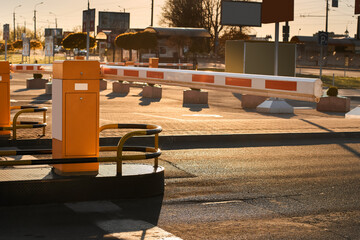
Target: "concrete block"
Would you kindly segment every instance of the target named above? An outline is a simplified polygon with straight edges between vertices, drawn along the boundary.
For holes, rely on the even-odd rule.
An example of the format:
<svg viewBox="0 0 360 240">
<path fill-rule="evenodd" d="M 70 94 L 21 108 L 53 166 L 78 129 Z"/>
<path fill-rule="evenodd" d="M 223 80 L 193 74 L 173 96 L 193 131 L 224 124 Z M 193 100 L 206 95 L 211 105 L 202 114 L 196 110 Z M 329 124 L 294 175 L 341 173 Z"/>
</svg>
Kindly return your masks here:
<svg viewBox="0 0 360 240">
<path fill-rule="evenodd" d="M 357 107 L 353 109 L 349 112 L 345 114 L 345 118 L 356 119 L 360 119 L 360 106 Z"/>
<path fill-rule="evenodd" d="M 162 97 L 162 88 L 160 87 L 150 86 L 146 86 L 143 88 L 142 97 L 146 98 L 157 99 L 161 99 Z"/>
<path fill-rule="evenodd" d="M 254 109 L 259 105 L 265 101 L 268 97 L 244 94 L 241 98 L 241 104 L 242 108 L 245 108 Z"/>
<path fill-rule="evenodd" d="M 350 110 L 350 98 L 343 97 L 327 96 L 325 97 L 321 97 L 319 102 L 317 104 L 317 111 L 332 112 L 349 112 Z"/>
<path fill-rule="evenodd" d="M 208 104 L 208 92 L 203 91 L 199 90 L 186 90 L 184 91 L 183 92 L 183 104 Z"/>
<path fill-rule="evenodd" d="M 115 93 L 128 94 L 130 89 L 130 84 L 121 82 L 113 82 L 113 92 Z"/>
<path fill-rule="evenodd" d="M 27 79 L 26 81 L 26 85 L 27 89 L 45 89 L 46 83 L 48 83 L 48 79 Z"/>
<path fill-rule="evenodd" d="M 107 81 L 102 79 L 100 81 L 100 91 L 106 90 L 107 88 Z"/>
<path fill-rule="evenodd" d="M 52 93 L 52 82 L 48 82 L 47 84 L 46 82 L 45 89 L 45 94 L 47 94 L 51 95 Z"/>
<path fill-rule="evenodd" d="M 282 114 L 292 114 L 294 111 L 293 107 L 286 102 L 285 100 L 281 99 L 277 99 L 269 98 L 271 99 L 267 100 L 259 105 L 256 109 L 259 112 L 263 113 Z"/>
</svg>

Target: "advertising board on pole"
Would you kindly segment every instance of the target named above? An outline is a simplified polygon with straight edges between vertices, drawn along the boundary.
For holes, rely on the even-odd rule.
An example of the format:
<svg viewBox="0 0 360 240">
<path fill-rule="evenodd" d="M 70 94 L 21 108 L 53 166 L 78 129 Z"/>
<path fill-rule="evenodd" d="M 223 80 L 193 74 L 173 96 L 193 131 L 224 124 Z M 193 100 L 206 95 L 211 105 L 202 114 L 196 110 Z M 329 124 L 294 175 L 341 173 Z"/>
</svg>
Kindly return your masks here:
<svg viewBox="0 0 360 240">
<path fill-rule="evenodd" d="M 87 18 L 89 18 L 89 31 L 91 32 L 95 31 L 95 9 L 90 9 L 88 10 L 84 10 L 83 13 L 83 27 L 82 31 L 85 32 L 87 32 Z"/>
<path fill-rule="evenodd" d="M 262 4 L 261 21 L 263 23 L 273 23 L 280 22 L 293 21 L 294 19 L 294 0 L 263 0 Z"/>
<path fill-rule="evenodd" d="M 9 24 L 4 24 L 3 27 L 3 40 L 9 40 Z"/>
<path fill-rule="evenodd" d="M 254 26 L 261 27 L 261 12 L 262 4 L 258 2 L 249 2 L 229 1 L 221 1 L 221 25 L 240 26 Z"/>
<path fill-rule="evenodd" d="M 52 36 L 48 36 L 46 37 L 45 38 L 45 56 L 49 56 L 47 57 L 53 56 L 53 51 L 54 47 L 53 42 L 53 38 Z"/>
<path fill-rule="evenodd" d="M 24 38 L 23 40 L 23 44 L 22 55 L 25 56 L 30 56 L 30 38 Z"/>
</svg>

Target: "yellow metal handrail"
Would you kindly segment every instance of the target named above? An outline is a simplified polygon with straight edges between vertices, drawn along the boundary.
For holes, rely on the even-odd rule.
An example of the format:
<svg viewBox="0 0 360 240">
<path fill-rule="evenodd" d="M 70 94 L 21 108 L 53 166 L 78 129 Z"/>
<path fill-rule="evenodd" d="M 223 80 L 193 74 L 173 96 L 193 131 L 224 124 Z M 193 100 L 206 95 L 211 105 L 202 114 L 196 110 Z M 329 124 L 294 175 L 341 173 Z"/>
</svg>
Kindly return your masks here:
<svg viewBox="0 0 360 240">
<path fill-rule="evenodd" d="M 159 138 L 158 134 L 163 130 L 160 126 L 148 124 L 111 124 L 100 127 L 100 132 L 107 129 L 145 129 L 142 131 L 133 131 L 126 134 L 119 141 L 117 146 L 107 147 L 100 147 L 100 151 L 117 151 L 117 174 L 122 176 L 122 160 L 139 160 L 152 158 L 151 155 L 143 154 L 145 155 L 129 155 L 123 156 L 123 150 L 134 151 L 140 151 L 156 153 L 161 153 L 159 147 Z M 123 147 L 126 141 L 135 136 L 145 136 L 148 135 L 155 135 L 154 142 L 154 148 L 146 147 Z M 158 157 L 154 157 L 154 168 L 158 168 Z"/>
<path fill-rule="evenodd" d="M 15 114 L 13 120 L 12 125 L 13 126 L 8 129 L 13 131 L 13 139 L 16 140 L 17 135 L 17 129 L 32 128 L 43 128 L 43 136 L 45 136 L 45 129 L 47 125 L 46 120 L 46 113 L 48 108 L 44 107 L 40 108 L 41 107 L 32 107 L 30 108 L 25 108 L 21 110 Z M 17 121 L 18 118 L 21 114 L 26 113 L 31 113 L 33 112 L 43 112 L 43 121 L 42 123 L 34 124 L 20 124 L 18 123 L 22 123 Z M 12 108 L 15 109 L 19 109 L 17 108 Z"/>
</svg>

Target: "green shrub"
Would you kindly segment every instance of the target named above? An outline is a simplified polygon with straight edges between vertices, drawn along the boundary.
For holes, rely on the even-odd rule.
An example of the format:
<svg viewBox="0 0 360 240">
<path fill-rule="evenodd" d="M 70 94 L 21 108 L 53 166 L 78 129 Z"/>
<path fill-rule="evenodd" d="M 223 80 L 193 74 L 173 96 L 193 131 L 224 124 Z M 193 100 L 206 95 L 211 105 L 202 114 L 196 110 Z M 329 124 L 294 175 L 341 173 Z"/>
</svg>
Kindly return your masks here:
<svg viewBox="0 0 360 240">
<path fill-rule="evenodd" d="M 330 87 L 327 91 L 327 95 L 330 96 L 337 96 L 338 94 L 338 88 L 334 86 Z"/>
<path fill-rule="evenodd" d="M 34 79 L 42 79 L 43 75 L 40 73 L 34 73 L 33 76 Z"/>
</svg>

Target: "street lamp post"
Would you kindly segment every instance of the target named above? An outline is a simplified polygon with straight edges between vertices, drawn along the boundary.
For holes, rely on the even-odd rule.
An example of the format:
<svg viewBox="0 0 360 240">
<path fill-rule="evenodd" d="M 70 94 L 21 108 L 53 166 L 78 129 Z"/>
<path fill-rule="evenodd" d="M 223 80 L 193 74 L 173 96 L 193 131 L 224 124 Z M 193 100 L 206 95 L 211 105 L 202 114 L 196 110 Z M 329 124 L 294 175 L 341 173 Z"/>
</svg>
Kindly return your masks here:
<svg viewBox="0 0 360 240">
<path fill-rule="evenodd" d="M 55 35 L 53 40 L 55 43 L 56 46 L 57 44 L 57 17 L 55 13 L 51 12 L 49 12 L 49 14 L 53 14 L 55 17 Z"/>
<path fill-rule="evenodd" d="M 14 36 L 14 43 L 16 41 L 16 37 L 15 22 L 15 9 L 22 6 L 23 5 L 19 5 L 15 7 L 13 13 L 13 22 Z"/>
<path fill-rule="evenodd" d="M 43 2 L 39 2 L 41 3 L 37 3 L 34 7 L 34 39 L 36 39 L 36 6 L 45 3 Z"/>
</svg>

